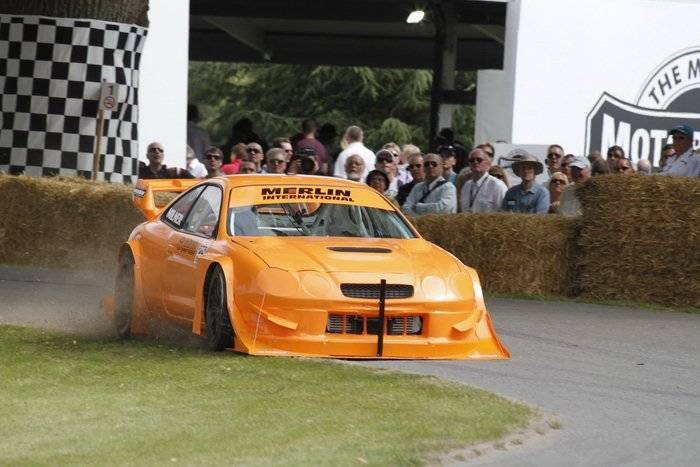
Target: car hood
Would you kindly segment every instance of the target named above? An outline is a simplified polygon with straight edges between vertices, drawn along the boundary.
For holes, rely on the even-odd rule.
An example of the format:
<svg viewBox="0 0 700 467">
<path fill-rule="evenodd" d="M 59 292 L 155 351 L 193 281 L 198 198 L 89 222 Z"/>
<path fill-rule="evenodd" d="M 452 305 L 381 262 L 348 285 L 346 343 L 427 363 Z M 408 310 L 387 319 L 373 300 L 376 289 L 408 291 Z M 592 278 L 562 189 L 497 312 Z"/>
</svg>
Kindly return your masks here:
<svg viewBox="0 0 700 467">
<path fill-rule="evenodd" d="M 268 266 L 289 271 L 300 271 L 309 270 L 329 272 L 342 272 L 357 273 L 376 272 L 400 274 L 418 273 L 434 268 L 436 255 L 446 255 L 443 251 L 422 239 L 384 239 L 308 237 L 245 237 L 231 240 L 250 250 L 262 259 Z"/>
</svg>

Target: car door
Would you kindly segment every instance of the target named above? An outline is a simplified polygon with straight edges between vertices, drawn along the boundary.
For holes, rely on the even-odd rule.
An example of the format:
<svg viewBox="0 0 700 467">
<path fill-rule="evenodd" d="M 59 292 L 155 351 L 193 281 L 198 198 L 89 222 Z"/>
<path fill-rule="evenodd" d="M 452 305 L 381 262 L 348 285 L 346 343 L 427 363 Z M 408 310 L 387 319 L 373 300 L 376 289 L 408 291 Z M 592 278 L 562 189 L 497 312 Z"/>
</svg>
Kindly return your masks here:
<svg viewBox="0 0 700 467">
<path fill-rule="evenodd" d="M 208 249 L 209 245 L 213 242 L 220 216 L 223 193 L 221 188 L 216 185 L 207 185 L 196 201 L 184 220 L 179 230 L 171 236 L 168 246 L 168 257 L 165 265 L 164 284 L 164 299 L 166 311 L 169 317 L 182 321 L 192 321 L 194 310 L 196 289 L 202 285 L 196 283 L 197 257 Z"/>
<path fill-rule="evenodd" d="M 166 310 L 164 297 L 166 288 L 165 280 L 168 260 L 172 250 L 173 237 L 179 234 L 183 227 L 188 214 L 205 187 L 198 186 L 179 196 L 166 210 L 158 221 L 150 223 L 145 230 L 142 240 L 143 262 L 142 275 L 144 279 L 144 293 L 149 309 L 165 312 Z"/>
</svg>

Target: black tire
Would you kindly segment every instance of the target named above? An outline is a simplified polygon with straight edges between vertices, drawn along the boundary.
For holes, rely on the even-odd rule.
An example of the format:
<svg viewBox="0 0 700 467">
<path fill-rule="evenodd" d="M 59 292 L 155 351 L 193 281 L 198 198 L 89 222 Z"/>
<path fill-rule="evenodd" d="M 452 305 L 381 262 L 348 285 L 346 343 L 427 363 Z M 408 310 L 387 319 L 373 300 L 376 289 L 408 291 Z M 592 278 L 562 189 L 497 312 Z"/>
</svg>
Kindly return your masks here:
<svg viewBox="0 0 700 467">
<path fill-rule="evenodd" d="M 212 272 L 207 283 L 205 291 L 205 312 L 206 336 L 210 350 L 220 351 L 233 345 L 234 332 L 230 321 L 227 304 L 226 279 L 220 267 L 216 267 Z"/>
<path fill-rule="evenodd" d="M 133 316 L 134 300 L 134 259 L 130 250 L 126 250 L 120 257 L 115 284 L 114 321 L 115 326 L 118 336 L 125 339 L 131 337 L 131 324 Z"/>
</svg>

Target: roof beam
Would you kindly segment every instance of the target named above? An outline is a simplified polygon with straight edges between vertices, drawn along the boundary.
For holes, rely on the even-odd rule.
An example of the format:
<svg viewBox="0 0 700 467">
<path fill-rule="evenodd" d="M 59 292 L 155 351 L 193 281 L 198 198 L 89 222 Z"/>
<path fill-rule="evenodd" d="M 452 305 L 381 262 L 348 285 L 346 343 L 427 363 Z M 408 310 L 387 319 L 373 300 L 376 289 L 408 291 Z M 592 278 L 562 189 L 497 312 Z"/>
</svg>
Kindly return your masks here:
<svg viewBox="0 0 700 467">
<path fill-rule="evenodd" d="M 190 15 L 195 16 L 220 17 L 293 19 L 300 20 L 318 20 L 356 22 L 404 22 L 408 14 L 415 9 L 416 4 L 415 0 L 354 0 L 346 2 L 323 0 L 310 0 L 292 2 L 287 0 L 228 0 L 224 2 L 217 0 L 191 0 L 190 5 Z M 459 23 L 465 23 L 505 26 L 506 3 L 461 0 L 455 2 Z"/>
<path fill-rule="evenodd" d="M 265 32 L 248 21 L 237 18 L 203 17 L 204 20 L 260 54 L 263 60 L 267 61 L 271 60 L 272 50 L 267 40 Z"/>
</svg>

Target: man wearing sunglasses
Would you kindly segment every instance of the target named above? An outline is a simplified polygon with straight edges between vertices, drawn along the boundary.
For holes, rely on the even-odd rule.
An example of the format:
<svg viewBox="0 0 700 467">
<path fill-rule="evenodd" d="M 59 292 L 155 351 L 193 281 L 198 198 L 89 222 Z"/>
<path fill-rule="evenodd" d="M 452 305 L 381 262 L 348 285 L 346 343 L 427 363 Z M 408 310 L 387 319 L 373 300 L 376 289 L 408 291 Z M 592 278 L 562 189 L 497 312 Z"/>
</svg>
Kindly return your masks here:
<svg viewBox="0 0 700 467">
<path fill-rule="evenodd" d="M 164 159 L 164 148 L 162 144 L 158 142 L 153 142 L 148 145 L 146 154 L 149 164 L 140 163 L 139 168 L 139 179 L 151 179 L 194 178 L 187 170 L 175 167 L 169 168 L 163 163 Z"/>
<path fill-rule="evenodd" d="M 423 155 L 420 153 L 416 153 L 408 157 L 407 169 L 412 177 L 412 181 L 400 186 L 396 199 L 400 206 L 403 206 L 411 191 L 416 184 L 423 181 L 425 177 L 423 165 Z"/>
<path fill-rule="evenodd" d="M 492 162 L 484 150 L 478 148 L 473 150 L 469 154 L 468 161 L 471 172 L 470 178 L 463 186 L 460 193 L 460 204 L 461 212 L 495 212 L 500 210 L 507 188 L 504 182 L 489 174 L 489 170 Z"/>
<path fill-rule="evenodd" d="M 266 152 L 266 163 L 264 171 L 268 173 L 282 174 L 286 172 L 287 166 L 285 150 L 281 148 L 276 148 L 274 147 Z"/>
<path fill-rule="evenodd" d="M 547 166 L 550 177 L 553 173 L 562 171 L 561 166 L 562 160 L 565 154 L 565 152 L 562 147 L 558 144 L 553 144 L 548 147 L 547 154 L 545 162 Z"/>
<path fill-rule="evenodd" d="M 204 164 L 207 171 L 207 174 L 206 178 L 211 178 L 223 175 L 225 174 L 221 170 L 223 163 L 223 152 L 219 148 L 215 147 L 211 147 L 206 150 L 204 157 Z"/>
<path fill-rule="evenodd" d="M 411 191 L 401 210 L 407 215 L 414 216 L 431 213 L 456 213 L 456 187 L 443 178 L 443 161 L 441 155 L 431 153 L 424 156 L 424 161 L 423 165 L 425 174 L 425 180 L 416 184 Z"/>
<path fill-rule="evenodd" d="M 672 137 L 673 147 L 676 153 L 668 158 L 662 170 L 662 175 L 685 177 L 700 177 L 700 158 L 694 153 L 693 146 L 695 130 L 688 125 L 678 125 L 667 132 Z"/>
<path fill-rule="evenodd" d="M 260 173 L 262 170 L 262 165 L 264 157 L 263 149 L 261 145 L 254 142 L 247 144 L 246 149 L 246 160 L 251 161 L 255 164 L 256 168 L 256 173 Z"/>
</svg>

